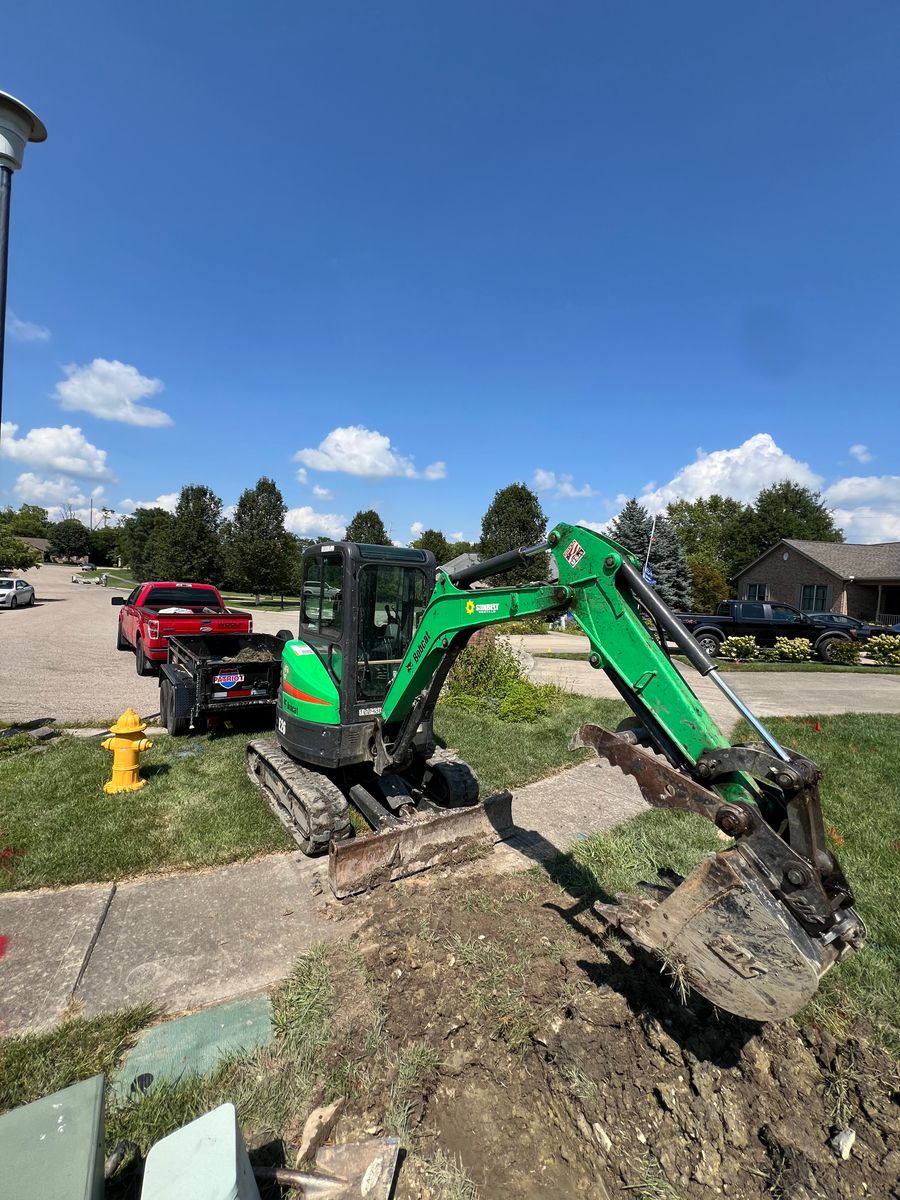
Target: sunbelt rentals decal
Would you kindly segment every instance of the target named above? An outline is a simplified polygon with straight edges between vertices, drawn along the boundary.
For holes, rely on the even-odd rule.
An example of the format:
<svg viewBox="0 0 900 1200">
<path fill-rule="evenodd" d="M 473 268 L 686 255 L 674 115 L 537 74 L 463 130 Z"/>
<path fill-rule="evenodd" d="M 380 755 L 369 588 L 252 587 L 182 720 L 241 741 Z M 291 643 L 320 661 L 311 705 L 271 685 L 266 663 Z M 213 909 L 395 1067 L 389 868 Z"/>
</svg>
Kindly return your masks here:
<svg viewBox="0 0 900 1200">
<path fill-rule="evenodd" d="M 496 614 L 499 610 L 499 603 L 477 603 L 472 600 L 468 600 L 466 604 L 466 613 L 469 615 L 476 614 L 485 615 Z"/>
</svg>

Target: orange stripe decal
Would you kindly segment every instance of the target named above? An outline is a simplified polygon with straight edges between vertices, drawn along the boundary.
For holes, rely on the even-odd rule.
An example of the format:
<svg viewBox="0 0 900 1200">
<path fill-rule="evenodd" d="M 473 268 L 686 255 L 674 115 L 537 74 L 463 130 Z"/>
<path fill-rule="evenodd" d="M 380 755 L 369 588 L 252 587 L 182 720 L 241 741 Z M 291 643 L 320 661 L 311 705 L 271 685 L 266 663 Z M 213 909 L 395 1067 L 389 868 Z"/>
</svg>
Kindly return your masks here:
<svg viewBox="0 0 900 1200">
<path fill-rule="evenodd" d="M 286 681 L 282 681 L 282 689 L 289 695 L 299 700 L 310 703 L 328 706 L 332 706 L 332 702 L 312 696 L 294 687 Z"/>
</svg>

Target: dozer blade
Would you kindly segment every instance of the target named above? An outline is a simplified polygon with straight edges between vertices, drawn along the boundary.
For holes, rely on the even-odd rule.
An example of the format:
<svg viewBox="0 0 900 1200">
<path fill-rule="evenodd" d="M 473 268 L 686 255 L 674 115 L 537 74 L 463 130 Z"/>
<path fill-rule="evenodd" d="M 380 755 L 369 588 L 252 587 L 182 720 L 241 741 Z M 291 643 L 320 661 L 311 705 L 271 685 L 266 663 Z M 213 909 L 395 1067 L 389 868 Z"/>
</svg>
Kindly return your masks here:
<svg viewBox="0 0 900 1200">
<path fill-rule="evenodd" d="M 438 866 L 465 862 L 512 834 L 511 793 L 505 792 L 494 795 L 474 806 L 415 815 L 406 823 L 386 830 L 332 843 L 329 848 L 329 883 L 336 897 L 343 898 L 365 891 L 383 882 L 393 881 Z"/>
<path fill-rule="evenodd" d="M 813 998 L 821 977 L 838 957 L 833 945 L 811 938 L 781 903 L 773 897 L 737 848 L 709 856 L 678 886 L 659 902 L 619 896 L 620 904 L 597 906 L 604 917 L 620 927 L 635 943 L 659 956 L 676 978 L 682 977 L 692 988 L 719 1007 L 740 1017 L 765 1022 L 781 1020 L 793 1015 Z"/>
</svg>

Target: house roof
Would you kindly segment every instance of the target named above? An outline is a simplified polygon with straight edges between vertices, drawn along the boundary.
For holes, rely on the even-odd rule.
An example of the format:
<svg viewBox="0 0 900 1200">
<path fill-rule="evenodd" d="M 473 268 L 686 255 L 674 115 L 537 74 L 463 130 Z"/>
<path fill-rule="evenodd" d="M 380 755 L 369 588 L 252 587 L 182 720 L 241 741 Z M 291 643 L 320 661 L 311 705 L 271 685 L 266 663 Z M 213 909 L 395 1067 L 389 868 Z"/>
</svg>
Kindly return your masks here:
<svg viewBox="0 0 900 1200">
<path fill-rule="evenodd" d="M 795 539 L 783 539 L 738 573 L 738 577 L 743 576 L 780 545 L 784 545 L 797 551 L 843 580 L 853 577 L 857 580 L 900 580 L 900 542 L 873 544 L 836 543 Z"/>
<path fill-rule="evenodd" d="M 32 548 L 41 552 L 48 552 L 50 545 L 50 540 L 43 538 L 24 537 L 15 534 L 16 538 L 32 547 Z"/>
</svg>

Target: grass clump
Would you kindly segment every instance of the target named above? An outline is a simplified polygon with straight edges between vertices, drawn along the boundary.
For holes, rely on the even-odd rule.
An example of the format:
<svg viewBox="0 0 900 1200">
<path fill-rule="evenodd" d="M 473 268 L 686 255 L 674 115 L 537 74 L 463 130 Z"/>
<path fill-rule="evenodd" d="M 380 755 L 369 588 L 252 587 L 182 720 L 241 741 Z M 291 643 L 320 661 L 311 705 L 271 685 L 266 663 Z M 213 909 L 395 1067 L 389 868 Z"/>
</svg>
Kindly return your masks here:
<svg viewBox="0 0 900 1200">
<path fill-rule="evenodd" d="M 424 1172 L 426 1181 L 443 1200 L 478 1200 L 478 1190 L 474 1182 L 466 1172 L 460 1159 L 454 1156 L 450 1156 L 439 1150 L 432 1161 L 427 1165 Z"/>
<path fill-rule="evenodd" d="M 99 1073 L 111 1073 L 122 1054 L 140 1031 L 153 1021 L 156 1014 L 152 1006 L 144 1005 L 89 1019 L 78 1017 L 65 1021 L 47 1033 L 34 1033 L 0 1039 L 0 1113 L 25 1104 Z"/>
</svg>

